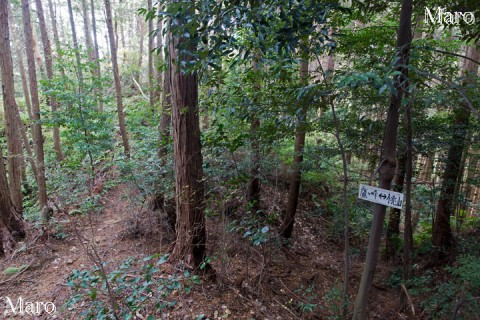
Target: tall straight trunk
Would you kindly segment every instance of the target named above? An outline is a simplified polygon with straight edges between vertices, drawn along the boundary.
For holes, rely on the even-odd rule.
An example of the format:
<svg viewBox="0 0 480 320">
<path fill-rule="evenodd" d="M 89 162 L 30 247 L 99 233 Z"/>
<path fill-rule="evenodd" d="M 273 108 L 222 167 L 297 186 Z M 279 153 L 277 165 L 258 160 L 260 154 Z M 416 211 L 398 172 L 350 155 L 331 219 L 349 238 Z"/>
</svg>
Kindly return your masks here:
<svg viewBox="0 0 480 320">
<path fill-rule="evenodd" d="M 27 78 L 19 43 L 15 38 L 13 42 L 15 48 L 16 54 L 21 76 L 22 86 L 23 91 L 29 119 L 32 123 L 34 121 L 32 112 L 30 95 L 27 80 Z M 18 115 L 17 113 L 18 124 L 23 142 L 23 146 L 27 152 L 28 159 L 31 166 L 32 171 L 35 177 L 37 177 L 38 173 L 36 165 L 31 146 L 29 142 L 27 128 L 23 123 L 20 117 L 20 110 L 17 108 Z M 12 32 L 20 32 L 20 31 L 17 25 L 14 25 L 13 20 L 11 14 L 9 14 L 9 17 L 12 29 Z M 22 174 L 25 174 L 26 170 L 22 170 Z"/>
<path fill-rule="evenodd" d="M 27 57 L 30 85 L 30 91 L 32 102 L 32 110 L 34 122 L 32 124 L 32 134 L 34 139 L 35 151 L 37 162 L 37 172 L 38 196 L 40 207 L 43 212 L 46 212 L 47 206 L 47 199 L 45 172 L 44 159 L 44 144 L 40 119 L 40 105 L 39 101 L 38 88 L 35 59 L 33 49 L 33 35 L 31 26 L 31 22 L 29 4 L 29 0 L 22 0 L 22 16 L 23 18 Z"/>
<path fill-rule="evenodd" d="M 406 160 L 405 169 L 406 178 L 405 185 L 406 192 L 405 197 L 405 201 L 404 234 L 403 263 L 403 280 L 405 284 L 412 276 L 412 271 L 411 264 L 413 252 L 413 239 L 412 216 L 411 195 L 413 171 L 413 137 L 412 114 L 413 97 L 407 105 L 405 115 L 406 119 L 407 133 Z M 405 296 L 403 295 L 403 302 L 406 302 Z M 410 96 L 409 91 L 404 95 Z"/>
<path fill-rule="evenodd" d="M 308 105 L 306 101 L 300 101 L 302 108 L 299 116 L 297 120 L 294 147 L 293 171 L 290 178 L 290 184 L 287 203 L 286 213 L 279 233 L 286 239 L 292 238 L 291 237 L 293 229 L 298 202 L 301 180 L 301 165 L 303 161 L 303 155 L 306 132 L 305 128 L 307 120 Z M 300 62 L 300 79 L 303 85 L 308 85 L 308 60 L 301 59 Z"/>
<path fill-rule="evenodd" d="M 50 42 L 46 26 L 43 8 L 41 0 L 36 0 L 37 14 L 39 22 L 44 53 L 46 70 L 48 80 L 53 80 L 53 71 L 52 54 Z M 58 125 L 53 125 L 53 135 L 54 149 L 56 156 L 58 162 L 62 161 L 64 157 L 61 148 L 60 137 L 60 133 Z M 58 106 L 58 102 L 52 97 L 48 97 L 48 104 L 50 105 L 52 113 L 56 114 Z"/>
<path fill-rule="evenodd" d="M 165 85 L 165 83 L 163 80 L 162 64 L 164 63 L 163 58 L 163 39 L 162 35 L 163 23 L 160 17 L 157 22 L 156 47 L 157 51 L 156 59 L 153 59 L 153 73 L 155 77 L 153 83 L 149 84 L 151 88 L 151 97 L 150 95 L 151 103 L 151 107 L 154 112 L 159 107 L 160 97 L 160 86 Z M 163 87 L 162 100 L 167 97 L 170 93 L 167 88 Z M 162 117 L 164 114 L 164 109 L 162 107 Z M 167 114 L 168 118 L 171 117 Z"/>
<path fill-rule="evenodd" d="M 172 68 L 169 61 L 167 65 L 167 69 L 164 74 L 163 80 L 162 101 L 161 116 L 160 120 L 159 133 L 159 140 L 160 144 L 159 153 L 159 157 L 162 161 L 162 165 L 166 165 L 166 159 L 167 151 L 169 136 L 169 126 L 171 123 L 172 100 L 171 95 L 171 84 Z"/>
<path fill-rule="evenodd" d="M 95 69 L 95 74 L 98 79 L 102 78 L 101 77 L 101 69 L 100 62 L 99 49 L 97 35 L 96 19 L 95 12 L 94 0 L 90 0 L 91 19 L 93 36 L 94 53 L 95 59 L 96 68 Z M 101 90 L 95 88 L 96 92 L 98 104 L 99 111 L 103 111 L 103 107 L 102 94 Z"/>
<path fill-rule="evenodd" d="M 426 158 L 425 163 L 421 171 L 421 177 L 420 179 L 425 182 L 431 182 L 433 170 L 435 154 L 432 152 L 431 152 L 427 154 Z"/>
<path fill-rule="evenodd" d="M 148 85 L 150 92 L 150 108 L 154 113 L 155 107 L 155 99 L 154 76 L 155 78 L 154 71 L 153 53 L 154 45 L 154 37 L 152 33 L 153 31 L 153 19 L 148 19 Z M 149 12 L 153 9 L 152 0 L 147 0 L 147 8 Z M 141 44 L 143 45 L 143 36 Z M 157 32 L 161 33 L 161 29 Z"/>
<path fill-rule="evenodd" d="M 36 64 L 40 71 L 40 73 L 42 76 L 43 77 L 45 76 L 44 67 L 42 57 L 39 50 L 38 45 L 37 37 L 36 36 L 35 31 L 36 30 L 32 29 L 32 48 L 34 57 L 36 61 Z"/>
<path fill-rule="evenodd" d="M 84 19 L 84 26 L 85 40 L 87 51 L 88 61 L 90 62 L 94 62 L 96 58 L 96 56 L 93 44 L 92 37 L 90 29 L 90 19 L 88 10 L 88 6 L 86 0 L 81 0 L 82 11 Z"/>
<path fill-rule="evenodd" d="M 91 20 L 92 24 L 92 28 L 94 44 L 95 59 L 96 59 L 98 71 L 100 72 L 100 64 L 99 60 L 100 58 L 99 53 L 99 49 L 97 35 L 97 31 L 96 20 L 95 11 L 94 0 L 90 0 Z"/>
<path fill-rule="evenodd" d="M 432 263 L 436 262 L 444 256 L 445 252 L 453 248 L 453 237 L 450 222 L 450 218 L 453 212 L 455 184 L 460 177 L 460 165 L 468 131 L 470 113 L 469 108 L 456 108 L 453 113 L 453 133 L 452 138 L 448 152 L 446 166 L 443 175 L 440 197 L 438 201 L 433 230 L 433 245 L 435 249 L 435 253 L 432 257 Z M 477 74 L 479 65 L 468 59 L 464 59 L 462 70 L 463 75 L 468 77 L 464 81 L 464 85 L 468 85 Z M 468 47 L 467 57 L 478 62 L 480 55 L 476 47 Z"/>
<path fill-rule="evenodd" d="M 11 198 L 5 170 L 4 171 L 5 165 L 3 159 L 3 152 L 0 146 L 0 257 L 12 249 L 13 242 L 25 237 L 25 232 L 23 223 L 18 212 L 12 202 Z M 2 17 L 3 9 L 4 5 L 7 5 L 7 0 L 0 0 L 0 17 Z"/>
<path fill-rule="evenodd" d="M 22 90 L 24 95 L 27 112 L 28 115 L 31 120 L 33 117 L 31 106 L 31 101 L 28 86 L 25 68 L 21 51 L 18 42 L 14 39 L 13 43 L 15 47 L 15 51 L 17 58 L 17 62 L 18 64 L 21 77 L 22 86 Z M 12 30 L 18 31 L 16 27 Z"/>
<path fill-rule="evenodd" d="M 204 187 L 200 135 L 198 101 L 198 81 L 196 72 L 192 71 L 187 73 L 181 70 L 181 61 L 187 61 L 192 58 L 181 53 L 177 55 L 177 49 L 183 41 L 182 36 L 170 36 L 169 47 L 169 62 L 171 69 L 171 83 L 172 121 L 174 144 L 175 178 L 176 196 L 176 210 L 177 214 L 176 229 L 177 236 L 174 249 L 170 257 L 171 261 L 183 261 L 197 269 L 204 260 L 206 251 L 206 227 L 204 209 L 205 205 L 204 198 Z M 188 49 L 192 50 L 196 49 L 190 46 Z"/>
<path fill-rule="evenodd" d="M 475 188 L 473 184 L 475 179 L 475 177 L 478 173 L 477 174 L 478 158 L 478 150 L 472 150 L 472 154 L 469 159 L 467 169 L 467 175 L 466 182 L 465 195 L 466 199 L 470 201 L 471 204 L 473 204 L 474 192 Z M 466 201 L 461 205 L 460 211 L 461 210 L 463 211 L 466 216 L 467 213 L 468 205 Z"/>
<path fill-rule="evenodd" d="M 83 91 L 83 72 L 81 66 L 81 59 L 79 49 L 78 39 L 77 36 L 75 23 L 74 18 L 72 5 L 71 0 L 67 0 L 67 4 L 69 13 L 69 17 L 72 34 L 73 45 L 75 50 L 76 63 L 77 65 L 76 67 L 77 75 L 79 82 L 80 90 Z"/>
<path fill-rule="evenodd" d="M 120 77 L 118 66 L 117 57 L 117 52 L 115 44 L 114 32 L 113 28 L 112 19 L 112 14 L 110 0 L 104 0 L 107 19 L 107 24 L 110 46 L 111 58 L 113 69 L 115 86 L 117 107 L 117 113 L 118 117 L 121 136 L 125 154 L 126 158 L 130 158 L 130 150 L 125 120 L 125 116 L 123 106 L 121 86 Z"/>
<path fill-rule="evenodd" d="M 386 259 L 392 259 L 396 258 L 398 251 L 398 246 L 400 231 L 401 209 L 395 208 L 389 208 L 389 217 L 386 235 Z M 403 192 L 406 172 L 406 149 L 405 152 L 400 151 L 398 157 L 394 183 L 393 190 L 397 192 Z"/>
<path fill-rule="evenodd" d="M 57 57 L 57 58 L 61 60 L 63 55 L 61 50 L 59 34 L 58 32 L 56 18 L 52 0 L 48 0 L 48 4 L 50 15 L 52 27 L 53 35 Z M 62 69 L 61 67 L 60 72 L 63 77 L 65 76 L 65 72 L 63 68 Z"/>
<path fill-rule="evenodd" d="M 460 227 L 463 222 L 462 214 L 460 211 L 460 201 L 459 196 L 462 191 L 464 184 L 465 169 L 468 156 L 469 148 L 471 138 L 471 134 L 470 130 L 465 138 L 464 149 L 462 155 L 461 161 L 459 165 L 459 169 L 458 178 L 456 181 L 454 191 L 452 208 L 456 223 L 456 231 Z"/>
<path fill-rule="evenodd" d="M 140 83 L 141 73 L 142 75 L 141 70 L 143 62 L 144 48 L 144 22 L 143 17 L 137 16 L 137 26 L 139 37 L 139 55 L 137 63 L 137 71 L 135 76 L 133 77 L 137 78 L 139 83 Z M 149 58 L 153 55 L 149 49 L 148 56 Z M 151 37 L 149 32 L 148 36 L 149 42 Z M 151 92 L 151 87 L 150 90 Z"/>
<path fill-rule="evenodd" d="M 251 139 L 252 141 L 251 146 L 252 152 L 251 156 L 250 173 L 250 179 L 247 190 L 247 201 L 252 211 L 255 215 L 260 209 L 260 194 L 261 190 L 260 181 L 260 145 L 258 137 L 258 131 L 260 127 L 260 119 L 259 119 L 256 111 L 254 111 L 253 120 L 252 118 L 250 129 Z M 258 101 L 258 95 L 260 91 L 260 84 L 257 80 L 254 84 L 254 101 Z M 253 62 L 253 66 L 252 67 L 254 72 L 259 72 L 259 61 L 260 59 L 258 53 L 257 53 Z"/>
<path fill-rule="evenodd" d="M 10 193 L 13 204 L 20 215 L 23 213 L 23 199 L 21 189 L 21 174 L 23 158 L 21 140 L 18 133 L 20 129 L 18 116 L 18 106 L 15 99 L 13 64 L 10 42 L 10 34 L 8 14 L 9 5 L 7 0 L 0 0 L 0 62 L 2 86 L 3 105 L 5 113 L 5 119 L 8 155 L 8 174 L 10 186 Z"/>
<path fill-rule="evenodd" d="M 395 93 L 391 95 L 391 100 L 388 112 L 386 125 L 383 142 L 383 148 L 380 165 L 378 167 L 380 189 L 390 189 L 391 183 L 395 174 L 396 160 L 397 134 L 399 123 L 399 111 L 404 94 L 407 89 L 405 86 L 408 75 L 408 69 L 405 67 L 408 63 L 409 51 L 412 37 L 411 30 L 412 0 L 403 0 L 400 16 L 400 21 L 397 36 L 397 60 L 395 64 L 396 69 L 402 73 L 395 76 L 394 81 Z M 378 259 L 378 256 L 386 210 L 385 206 L 375 203 L 373 211 L 373 218 L 364 268 L 354 307 L 353 319 L 358 320 L 362 320 L 367 319 L 367 310 L 369 293 L 372 287 Z"/>
</svg>

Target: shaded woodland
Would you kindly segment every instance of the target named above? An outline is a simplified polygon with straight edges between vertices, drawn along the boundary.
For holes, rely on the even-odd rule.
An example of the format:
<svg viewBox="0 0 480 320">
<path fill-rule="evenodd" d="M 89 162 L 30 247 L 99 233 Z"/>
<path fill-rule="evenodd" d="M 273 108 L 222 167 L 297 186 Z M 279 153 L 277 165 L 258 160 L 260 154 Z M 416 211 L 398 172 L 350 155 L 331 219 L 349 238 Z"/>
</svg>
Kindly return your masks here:
<svg viewBox="0 0 480 320">
<path fill-rule="evenodd" d="M 480 100 L 479 96 L 480 32 L 480 7 L 475 0 L 327 1 L 303 0 L 233 1 L 125 0 L 0 0 L 0 57 L 2 92 L 0 115 L 0 275 L 3 318 L 88 319 L 479 319 L 480 310 Z M 360 184 L 398 192 L 404 195 L 397 208 L 374 201 L 361 200 Z"/>
</svg>

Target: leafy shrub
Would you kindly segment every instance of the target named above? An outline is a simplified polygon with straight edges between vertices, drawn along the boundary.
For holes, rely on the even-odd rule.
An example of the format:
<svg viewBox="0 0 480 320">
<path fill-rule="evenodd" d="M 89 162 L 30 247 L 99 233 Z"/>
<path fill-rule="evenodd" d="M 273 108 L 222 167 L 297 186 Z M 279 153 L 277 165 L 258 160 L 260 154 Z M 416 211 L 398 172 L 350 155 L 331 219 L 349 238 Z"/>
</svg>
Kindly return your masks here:
<svg viewBox="0 0 480 320">
<path fill-rule="evenodd" d="M 66 306 L 68 310 L 79 310 L 84 302 L 88 302 L 89 308 L 81 310 L 80 315 L 85 319 L 110 319 L 116 316 L 125 319 L 133 319 L 136 314 L 148 315 L 147 319 L 156 319 L 155 314 L 160 311 L 174 306 L 176 302 L 174 295 L 181 291 L 189 293 L 193 285 L 201 283 L 199 277 L 186 271 L 182 273 L 169 275 L 162 273 L 161 266 L 167 261 L 167 256 L 152 255 L 140 260 L 129 258 L 123 261 L 119 267 L 106 274 L 104 272 L 106 264 L 102 268 L 96 267 L 90 270 L 73 270 L 68 279 L 67 285 L 72 289 L 71 296 L 67 299 Z"/>
<path fill-rule="evenodd" d="M 476 315 L 480 314 L 480 304 L 478 303 L 480 290 L 480 261 L 480 257 L 469 255 L 464 255 L 459 257 L 455 266 L 446 267 L 445 269 L 452 277 L 449 281 L 440 283 L 432 287 L 433 281 L 432 272 L 430 271 L 420 277 L 414 278 L 408 283 L 412 285 L 410 292 L 413 296 L 423 297 L 428 297 L 420 302 L 421 305 L 429 315 L 431 319 L 473 319 Z"/>
</svg>

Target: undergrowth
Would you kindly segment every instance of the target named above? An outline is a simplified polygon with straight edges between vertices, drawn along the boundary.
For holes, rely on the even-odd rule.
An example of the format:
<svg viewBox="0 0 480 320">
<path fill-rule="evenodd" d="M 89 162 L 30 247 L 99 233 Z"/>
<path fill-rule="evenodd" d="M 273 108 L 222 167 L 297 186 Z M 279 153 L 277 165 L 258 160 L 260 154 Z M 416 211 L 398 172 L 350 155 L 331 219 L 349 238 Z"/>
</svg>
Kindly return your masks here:
<svg viewBox="0 0 480 320">
<path fill-rule="evenodd" d="M 194 286 L 201 282 L 197 275 L 193 275 L 188 271 L 179 271 L 172 273 L 163 271 L 162 266 L 167 261 L 167 257 L 156 254 L 137 261 L 131 257 L 125 260 L 116 268 L 104 275 L 107 264 L 102 268 L 95 267 L 88 270 L 73 270 L 68 279 L 67 285 L 72 289 L 65 306 L 68 312 L 76 312 L 80 310 L 79 315 L 84 319 L 131 319 L 139 317 L 150 320 L 157 319 L 155 315 L 176 305 L 181 293 L 188 294 Z"/>
</svg>

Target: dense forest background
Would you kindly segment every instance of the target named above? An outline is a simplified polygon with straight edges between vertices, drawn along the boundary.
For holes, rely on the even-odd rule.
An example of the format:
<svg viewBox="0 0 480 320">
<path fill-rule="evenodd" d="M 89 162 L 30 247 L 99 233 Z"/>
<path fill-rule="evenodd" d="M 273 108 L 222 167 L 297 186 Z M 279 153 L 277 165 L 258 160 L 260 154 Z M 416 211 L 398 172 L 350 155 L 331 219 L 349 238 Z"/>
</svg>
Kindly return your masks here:
<svg viewBox="0 0 480 320">
<path fill-rule="evenodd" d="M 0 114 L 0 254 L 2 313 L 6 320 L 20 312 L 29 317 L 79 319 L 479 319 L 480 310 L 480 169 L 479 30 L 480 8 L 476 0 L 328 1 L 303 0 L 229 1 L 0 0 L 0 56 L 2 91 Z M 360 184 L 401 192 L 404 197 L 402 210 L 358 199 Z"/>
</svg>

